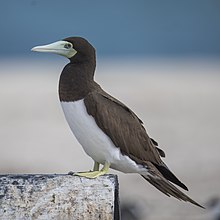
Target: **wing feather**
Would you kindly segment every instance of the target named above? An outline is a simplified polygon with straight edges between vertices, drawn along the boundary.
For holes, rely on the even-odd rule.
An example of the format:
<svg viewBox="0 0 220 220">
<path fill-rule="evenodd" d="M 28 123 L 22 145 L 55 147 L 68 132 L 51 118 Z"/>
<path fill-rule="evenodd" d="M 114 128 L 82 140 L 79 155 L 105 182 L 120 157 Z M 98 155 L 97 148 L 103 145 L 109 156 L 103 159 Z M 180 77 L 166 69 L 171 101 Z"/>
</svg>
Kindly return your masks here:
<svg viewBox="0 0 220 220">
<path fill-rule="evenodd" d="M 159 152 L 157 150 L 151 139 L 146 132 L 145 128 L 143 127 L 142 122 L 129 108 L 122 103 L 116 99 L 112 97 L 103 91 L 97 92 L 91 92 L 84 100 L 87 110 L 88 114 L 93 116 L 97 124 L 110 138 L 113 142 L 116 147 L 119 147 L 122 153 L 135 158 L 142 161 L 149 161 L 158 164 L 163 164 L 160 158 Z"/>
</svg>

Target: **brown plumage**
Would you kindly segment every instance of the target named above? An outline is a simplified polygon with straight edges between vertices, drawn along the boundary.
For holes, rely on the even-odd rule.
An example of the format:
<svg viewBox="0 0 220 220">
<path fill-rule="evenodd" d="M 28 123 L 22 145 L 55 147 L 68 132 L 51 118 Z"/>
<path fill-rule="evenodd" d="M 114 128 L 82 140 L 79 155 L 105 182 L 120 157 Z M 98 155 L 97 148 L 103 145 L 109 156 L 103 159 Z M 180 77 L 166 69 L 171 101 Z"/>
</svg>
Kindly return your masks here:
<svg viewBox="0 0 220 220">
<path fill-rule="evenodd" d="M 159 148 L 157 142 L 153 139 L 149 137 L 143 125 L 143 123 L 131 109 L 104 91 L 94 80 L 94 74 L 96 65 L 95 48 L 86 40 L 79 37 L 71 37 L 63 40 L 59 45 L 59 49 L 56 53 L 66 56 L 70 59 L 70 63 L 66 65 L 61 74 L 59 84 L 59 93 L 60 101 L 67 103 L 83 100 L 88 115 L 93 117 L 98 127 L 108 136 L 116 148 L 120 149 L 121 154 L 128 157 L 139 167 L 143 168 L 139 173 L 150 183 L 167 196 L 172 196 L 180 200 L 186 201 L 203 208 L 202 206 L 183 193 L 176 187 L 172 183 L 176 184 L 186 190 L 188 190 L 186 186 L 174 175 L 161 159 L 161 157 L 165 157 L 164 151 Z M 68 42 L 71 43 L 71 52 L 73 56 L 69 57 L 68 48 Z M 36 47 L 32 50 L 44 51 L 46 47 Z M 65 48 L 61 48 L 60 46 L 65 45 Z"/>
<path fill-rule="evenodd" d="M 147 134 L 140 119 L 127 107 L 119 101 L 106 93 L 99 86 L 94 91 L 88 94 L 85 98 L 85 103 L 88 113 L 94 117 L 97 124 L 112 140 L 116 147 L 119 147 L 122 153 L 128 156 L 138 164 L 146 165 L 148 172 L 152 175 L 142 175 L 145 179 L 153 185 L 159 190 L 168 196 L 172 196 L 180 200 L 187 201 L 193 203 L 193 204 L 203 208 L 202 206 L 190 198 L 169 182 L 170 181 L 176 184 L 186 190 L 188 190 L 186 186 L 178 180 L 172 172 L 168 168 L 161 159 L 158 150 L 155 145 L 155 141 L 152 140 Z"/>
</svg>

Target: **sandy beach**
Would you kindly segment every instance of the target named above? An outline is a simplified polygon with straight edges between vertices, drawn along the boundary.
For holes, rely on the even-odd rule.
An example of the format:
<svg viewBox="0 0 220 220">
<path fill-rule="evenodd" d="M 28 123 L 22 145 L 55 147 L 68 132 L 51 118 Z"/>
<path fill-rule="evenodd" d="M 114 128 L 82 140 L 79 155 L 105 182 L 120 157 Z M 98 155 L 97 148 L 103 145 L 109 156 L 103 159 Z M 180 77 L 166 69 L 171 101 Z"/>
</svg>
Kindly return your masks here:
<svg viewBox="0 0 220 220">
<path fill-rule="evenodd" d="M 101 84 L 103 88 L 126 104 L 143 120 L 146 130 L 159 144 L 166 154 L 165 162 L 169 167 L 189 188 L 188 195 L 203 205 L 212 197 L 220 197 L 220 148 L 219 144 L 220 118 L 220 62 L 200 59 L 194 60 L 145 60 L 133 62 L 127 61 L 99 61 L 95 78 Z M 0 173 L 66 173 L 70 171 L 82 171 L 91 169 L 93 162 L 84 152 L 72 134 L 65 120 L 59 103 L 57 91 L 58 79 L 61 71 L 66 62 L 51 63 L 44 60 L 38 61 L 31 61 L 25 66 L 25 61 L 11 62 L 3 59 L 0 64 Z M 133 201 L 141 204 L 143 215 L 143 220 L 160 220 L 193 219 L 203 220 L 211 219 L 212 213 L 209 209 L 203 210 L 190 204 L 166 197 L 138 175 L 127 175 L 111 170 L 111 173 L 119 174 L 121 201 Z"/>
</svg>

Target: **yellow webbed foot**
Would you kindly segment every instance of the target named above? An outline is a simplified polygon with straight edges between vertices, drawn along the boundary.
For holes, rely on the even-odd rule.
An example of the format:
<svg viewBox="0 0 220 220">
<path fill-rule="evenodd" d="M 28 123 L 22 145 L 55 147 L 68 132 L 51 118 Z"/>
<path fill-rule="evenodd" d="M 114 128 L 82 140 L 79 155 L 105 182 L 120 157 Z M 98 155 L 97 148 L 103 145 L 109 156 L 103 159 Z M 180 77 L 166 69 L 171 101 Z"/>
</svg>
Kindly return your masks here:
<svg viewBox="0 0 220 220">
<path fill-rule="evenodd" d="M 110 165 L 109 163 L 105 163 L 105 164 L 101 170 L 99 171 L 82 172 L 74 173 L 74 175 L 80 176 L 88 178 L 97 178 L 99 176 L 106 174 L 108 172 Z M 97 168 L 96 163 L 94 166 L 94 169 Z"/>
</svg>

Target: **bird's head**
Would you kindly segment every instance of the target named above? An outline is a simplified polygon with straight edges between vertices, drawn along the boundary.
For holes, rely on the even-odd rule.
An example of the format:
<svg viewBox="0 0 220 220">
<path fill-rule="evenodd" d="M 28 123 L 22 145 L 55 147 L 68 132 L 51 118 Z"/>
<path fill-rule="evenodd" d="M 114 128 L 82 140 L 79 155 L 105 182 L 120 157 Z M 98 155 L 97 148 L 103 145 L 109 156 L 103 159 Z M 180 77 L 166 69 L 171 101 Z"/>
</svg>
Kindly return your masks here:
<svg viewBox="0 0 220 220">
<path fill-rule="evenodd" d="M 34 47 L 31 49 L 32 51 L 41 52 L 55 53 L 56 54 L 61 55 L 71 60 L 71 61 L 77 59 L 77 60 L 82 59 L 84 60 L 89 59 L 95 57 L 95 50 L 93 46 L 85 39 L 81 37 L 69 37 L 64 39 L 50 44 L 39 46 Z"/>
</svg>

